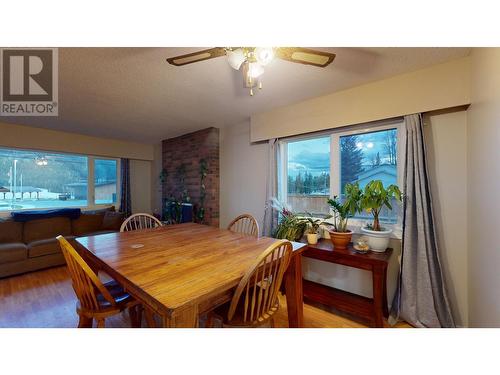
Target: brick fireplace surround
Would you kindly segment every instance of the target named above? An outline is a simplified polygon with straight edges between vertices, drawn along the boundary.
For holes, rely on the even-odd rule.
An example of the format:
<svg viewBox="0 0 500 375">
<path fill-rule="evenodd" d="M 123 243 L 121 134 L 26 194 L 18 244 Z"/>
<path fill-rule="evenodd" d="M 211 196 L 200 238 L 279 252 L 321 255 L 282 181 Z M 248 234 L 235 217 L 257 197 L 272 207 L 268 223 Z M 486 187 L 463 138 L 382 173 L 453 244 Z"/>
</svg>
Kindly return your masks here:
<svg viewBox="0 0 500 375">
<path fill-rule="evenodd" d="M 184 183 L 195 209 L 195 214 L 199 208 L 201 187 L 200 180 L 200 160 L 205 159 L 208 170 L 207 175 L 204 181 L 206 194 L 204 206 L 205 208 L 205 218 L 204 223 L 213 226 L 219 227 L 219 191 L 220 187 L 219 176 L 219 129 L 211 127 L 199 131 L 168 139 L 162 141 L 162 166 L 166 176 L 162 185 L 162 196 L 164 200 L 172 195 L 179 200 L 182 192 L 182 185 L 179 178 L 179 170 L 184 170 Z"/>
</svg>

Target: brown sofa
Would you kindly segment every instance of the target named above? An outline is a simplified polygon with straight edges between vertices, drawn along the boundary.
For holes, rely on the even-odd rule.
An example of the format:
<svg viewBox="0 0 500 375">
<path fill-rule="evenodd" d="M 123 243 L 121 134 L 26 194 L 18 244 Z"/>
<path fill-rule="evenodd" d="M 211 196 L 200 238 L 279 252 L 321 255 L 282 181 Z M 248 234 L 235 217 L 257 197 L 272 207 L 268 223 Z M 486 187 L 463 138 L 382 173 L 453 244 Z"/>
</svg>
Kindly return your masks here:
<svg viewBox="0 0 500 375">
<path fill-rule="evenodd" d="M 124 219 L 124 215 L 115 211 L 114 207 L 101 210 L 82 212 L 79 218 L 73 220 L 67 217 L 54 217 L 32 220 L 25 222 L 17 222 L 11 219 L 0 220 L 0 278 L 64 264 L 64 258 L 55 237 L 60 234 L 64 236 L 73 244 L 76 237 L 114 232 L 118 231 Z"/>
</svg>

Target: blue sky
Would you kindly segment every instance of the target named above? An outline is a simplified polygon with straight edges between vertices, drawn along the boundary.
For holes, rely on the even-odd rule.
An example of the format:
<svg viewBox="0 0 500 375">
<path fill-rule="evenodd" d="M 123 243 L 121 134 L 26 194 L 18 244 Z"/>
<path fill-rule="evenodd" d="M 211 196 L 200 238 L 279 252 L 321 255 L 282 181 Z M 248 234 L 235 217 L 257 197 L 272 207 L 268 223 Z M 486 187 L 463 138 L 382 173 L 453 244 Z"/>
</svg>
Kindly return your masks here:
<svg viewBox="0 0 500 375">
<path fill-rule="evenodd" d="M 293 177 L 297 175 L 299 172 L 304 173 L 306 170 L 314 175 L 318 175 L 324 172 L 329 173 L 330 169 L 330 138 L 328 135 L 327 137 L 288 143 L 288 174 Z"/>
<path fill-rule="evenodd" d="M 307 171 L 317 176 L 323 172 L 330 173 L 330 136 L 325 137 L 288 143 L 288 174 L 294 178 L 299 172 L 304 173 Z M 385 143 L 386 131 L 375 132 L 358 135 L 358 147 L 363 150 L 364 157 L 363 164 L 370 165 L 372 158 L 376 157 L 377 152 L 379 152 L 382 163 L 387 160 L 384 144 Z"/>
</svg>

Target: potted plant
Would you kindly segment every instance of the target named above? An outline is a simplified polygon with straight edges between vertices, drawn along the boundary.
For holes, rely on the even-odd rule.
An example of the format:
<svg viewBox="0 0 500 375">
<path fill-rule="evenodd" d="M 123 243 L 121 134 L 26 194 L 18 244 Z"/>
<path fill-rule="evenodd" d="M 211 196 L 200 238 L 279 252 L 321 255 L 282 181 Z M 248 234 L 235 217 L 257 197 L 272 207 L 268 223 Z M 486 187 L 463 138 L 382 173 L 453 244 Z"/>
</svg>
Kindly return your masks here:
<svg viewBox="0 0 500 375">
<path fill-rule="evenodd" d="M 366 185 L 361 198 L 361 211 L 368 211 L 373 217 L 373 223 L 361 229 L 367 236 L 370 249 L 377 252 L 383 252 L 387 249 L 392 229 L 388 229 L 381 226 L 379 216 L 382 209 L 385 207 L 392 211 L 392 205 L 391 201 L 394 199 L 400 202 L 402 199 L 402 193 L 397 185 L 392 184 L 385 188 L 381 180 L 372 180 Z"/>
<path fill-rule="evenodd" d="M 307 227 L 308 220 L 302 217 L 295 213 L 288 207 L 284 204 L 280 202 L 274 197 L 272 200 L 272 206 L 279 212 L 278 225 L 276 229 L 273 237 L 280 239 L 286 239 L 290 241 L 299 241 L 302 237 Z"/>
<path fill-rule="evenodd" d="M 308 244 L 312 245 L 317 244 L 318 240 L 319 229 L 320 225 L 324 222 L 320 219 L 315 219 L 312 217 L 308 217 L 306 218 L 307 222 L 307 238 Z"/>
<path fill-rule="evenodd" d="M 329 231 L 331 240 L 335 249 L 346 249 L 352 238 L 352 231 L 347 228 L 349 218 L 355 215 L 360 209 L 361 191 L 358 184 L 346 184 L 344 191 L 344 202 L 342 203 L 338 197 L 334 195 L 333 199 L 328 199 L 327 203 L 331 206 L 333 220 L 332 229 Z"/>
</svg>

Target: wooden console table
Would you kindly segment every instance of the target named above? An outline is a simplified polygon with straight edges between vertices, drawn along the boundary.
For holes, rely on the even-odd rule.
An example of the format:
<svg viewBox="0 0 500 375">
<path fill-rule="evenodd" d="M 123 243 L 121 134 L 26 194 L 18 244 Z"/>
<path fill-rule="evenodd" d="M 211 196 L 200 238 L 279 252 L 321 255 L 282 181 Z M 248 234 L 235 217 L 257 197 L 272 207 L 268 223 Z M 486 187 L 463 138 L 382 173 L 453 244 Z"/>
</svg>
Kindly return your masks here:
<svg viewBox="0 0 500 375">
<path fill-rule="evenodd" d="M 369 322 L 375 327 L 383 327 L 383 318 L 388 316 L 386 285 L 387 269 L 390 258 L 392 254 L 392 249 L 388 249 L 383 253 L 369 252 L 366 254 L 357 253 L 350 244 L 349 249 L 343 250 L 334 250 L 330 240 L 322 239 L 315 245 L 309 245 L 302 254 L 305 257 L 316 259 L 323 261 L 371 271 L 373 280 L 373 298 L 369 298 L 306 280 L 303 280 L 303 290 L 305 298 L 333 307 L 336 309 L 361 318 Z"/>
</svg>

